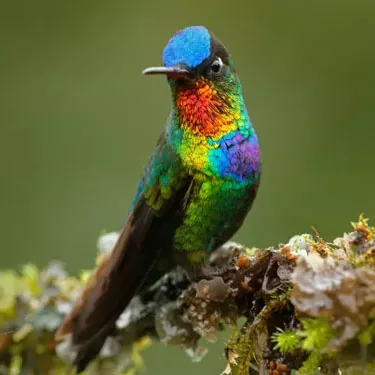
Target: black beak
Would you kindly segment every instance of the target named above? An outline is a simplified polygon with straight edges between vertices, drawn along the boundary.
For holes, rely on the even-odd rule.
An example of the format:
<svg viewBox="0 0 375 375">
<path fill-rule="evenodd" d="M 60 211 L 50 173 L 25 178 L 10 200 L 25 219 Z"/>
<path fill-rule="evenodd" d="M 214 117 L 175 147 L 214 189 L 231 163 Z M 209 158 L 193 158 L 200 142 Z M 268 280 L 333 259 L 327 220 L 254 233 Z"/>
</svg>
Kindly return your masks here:
<svg viewBox="0 0 375 375">
<path fill-rule="evenodd" d="M 147 75 L 151 75 L 162 74 L 175 78 L 181 78 L 188 77 L 190 73 L 188 69 L 181 67 L 177 66 L 173 66 L 171 67 L 151 67 L 147 68 L 142 71 L 142 74 Z"/>
</svg>

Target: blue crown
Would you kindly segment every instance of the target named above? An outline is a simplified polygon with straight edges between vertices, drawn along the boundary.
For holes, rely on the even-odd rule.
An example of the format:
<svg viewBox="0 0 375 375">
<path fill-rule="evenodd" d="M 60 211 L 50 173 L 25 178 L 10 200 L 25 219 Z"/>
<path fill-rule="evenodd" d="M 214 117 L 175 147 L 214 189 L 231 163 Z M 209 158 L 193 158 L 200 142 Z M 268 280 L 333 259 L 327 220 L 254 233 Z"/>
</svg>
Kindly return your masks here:
<svg viewBox="0 0 375 375">
<path fill-rule="evenodd" d="M 210 56 L 210 42 L 211 38 L 207 29 L 202 26 L 191 26 L 179 31 L 170 39 L 163 52 L 163 61 L 165 66 L 168 67 L 178 64 L 186 64 L 188 67 L 193 68 L 201 64 L 204 60 Z"/>
</svg>

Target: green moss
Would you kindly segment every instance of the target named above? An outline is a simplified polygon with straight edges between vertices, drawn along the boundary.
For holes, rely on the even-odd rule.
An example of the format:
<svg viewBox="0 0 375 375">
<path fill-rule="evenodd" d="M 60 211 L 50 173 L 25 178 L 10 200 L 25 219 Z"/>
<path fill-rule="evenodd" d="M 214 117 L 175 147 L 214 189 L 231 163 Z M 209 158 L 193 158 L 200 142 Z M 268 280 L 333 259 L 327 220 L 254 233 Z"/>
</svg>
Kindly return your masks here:
<svg viewBox="0 0 375 375">
<path fill-rule="evenodd" d="M 302 330 L 297 331 L 297 335 L 302 338 L 301 348 L 309 352 L 314 351 L 319 351 L 325 349 L 328 343 L 334 336 L 335 332 L 326 320 L 322 318 L 304 318 L 300 320 L 303 326 Z"/>
<path fill-rule="evenodd" d="M 297 372 L 298 375 L 313 375 L 317 373 L 317 370 L 322 360 L 324 350 L 326 349 L 329 342 L 334 336 L 335 332 L 329 324 L 327 320 L 319 318 L 304 318 L 300 320 L 302 328 L 296 331 L 278 329 L 271 339 L 275 344 L 274 349 L 279 350 L 282 355 L 292 354 L 297 349 L 302 349 L 309 354 L 308 357 Z"/>
<path fill-rule="evenodd" d="M 274 349 L 279 350 L 281 354 L 285 355 L 291 353 L 297 349 L 301 347 L 301 337 L 296 334 L 295 332 L 288 330 L 284 331 L 279 328 L 278 327 L 278 332 L 274 333 L 271 339 L 275 344 Z"/>
<path fill-rule="evenodd" d="M 375 334 L 375 321 L 372 321 L 369 325 L 369 326 L 364 329 L 358 336 L 358 339 L 361 345 L 363 346 L 367 346 L 371 344 L 372 344 Z"/>
<path fill-rule="evenodd" d="M 262 353 L 262 347 L 265 346 L 268 338 L 267 323 L 272 314 L 281 309 L 287 304 L 289 295 L 289 289 L 285 289 L 282 294 L 274 294 L 268 303 L 252 321 L 247 321 L 241 329 L 239 333 L 234 333 L 228 343 L 227 348 L 235 359 L 231 364 L 230 362 L 231 375 L 240 375 L 248 373 L 251 361 L 258 362 L 262 361 L 262 358 L 258 355 Z"/>
<path fill-rule="evenodd" d="M 297 375 L 317 375 L 320 373 L 318 369 L 320 365 L 322 358 L 322 354 L 317 351 L 313 351 L 309 356 L 304 362 L 300 369 L 297 371 Z"/>
</svg>

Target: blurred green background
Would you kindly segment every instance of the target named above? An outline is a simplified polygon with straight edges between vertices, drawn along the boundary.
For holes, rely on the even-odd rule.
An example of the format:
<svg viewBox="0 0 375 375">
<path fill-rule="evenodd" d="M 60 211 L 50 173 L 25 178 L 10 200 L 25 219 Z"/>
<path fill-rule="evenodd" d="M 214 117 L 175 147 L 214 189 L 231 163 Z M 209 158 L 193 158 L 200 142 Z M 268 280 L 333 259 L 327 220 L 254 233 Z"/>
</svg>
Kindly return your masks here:
<svg viewBox="0 0 375 375">
<path fill-rule="evenodd" d="M 287 1 L 176 1 L 62 1 L 3 1 L 0 8 L 0 124 L 1 268 L 14 267 L 26 262 L 35 262 L 41 266 L 51 259 L 62 259 L 73 272 L 93 265 L 97 238 L 101 229 L 116 230 L 122 226 L 144 164 L 152 151 L 170 108 L 169 90 L 162 77 L 143 77 L 140 73 L 143 68 L 160 63 L 162 50 L 169 37 L 178 29 L 191 24 L 204 24 L 215 32 L 232 53 L 241 78 L 250 115 L 260 137 L 264 174 L 258 198 L 244 226 L 235 238 L 249 245 L 268 246 L 285 241 L 294 234 L 309 231 L 312 224 L 328 239 L 341 234 L 362 211 L 375 221 L 374 183 L 375 95 L 375 35 L 374 30 L 375 2 L 355 0 Z M 150 374 L 218 374 L 223 367 L 222 345 L 216 344 L 201 365 L 195 365 L 178 349 L 155 346 L 146 352 L 146 361 Z"/>
</svg>

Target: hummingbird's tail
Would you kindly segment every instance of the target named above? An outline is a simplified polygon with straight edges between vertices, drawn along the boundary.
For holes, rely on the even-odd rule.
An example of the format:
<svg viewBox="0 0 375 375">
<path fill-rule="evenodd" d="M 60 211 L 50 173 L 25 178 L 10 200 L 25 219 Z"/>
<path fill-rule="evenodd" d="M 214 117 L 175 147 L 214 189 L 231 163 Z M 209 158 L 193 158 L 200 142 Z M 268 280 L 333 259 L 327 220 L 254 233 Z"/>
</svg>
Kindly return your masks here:
<svg viewBox="0 0 375 375">
<path fill-rule="evenodd" d="M 135 210 L 130 215 L 126 225 L 122 231 L 112 251 L 105 255 L 97 269 L 92 273 L 82 294 L 70 314 L 66 316 L 62 325 L 56 333 L 56 340 L 60 340 L 71 333 L 73 346 L 77 349 L 77 355 L 74 362 L 78 373 L 84 370 L 91 360 L 97 356 L 101 349 L 107 336 L 114 330 L 116 321 L 132 299 L 140 290 L 146 278 L 159 256 L 162 249 L 170 248 L 170 236 L 161 233 L 159 224 L 160 220 L 145 203 L 138 204 Z"/>
</svg>

